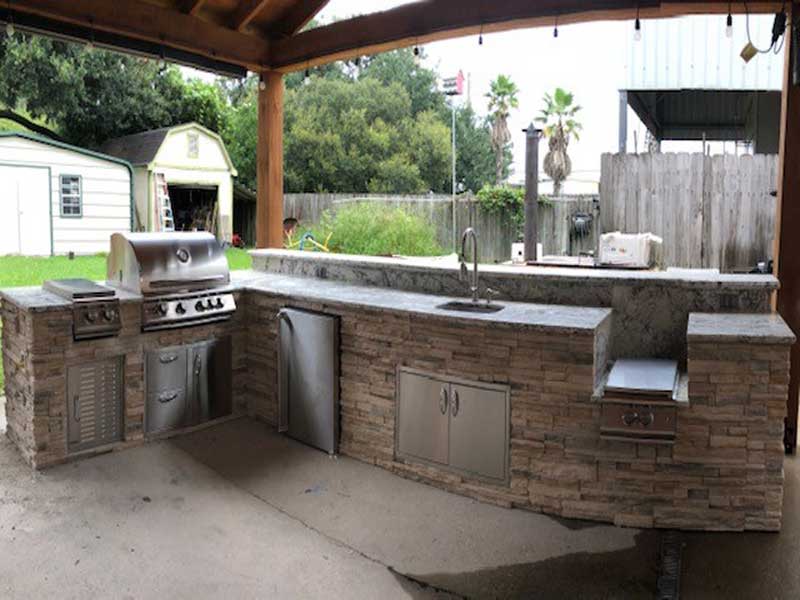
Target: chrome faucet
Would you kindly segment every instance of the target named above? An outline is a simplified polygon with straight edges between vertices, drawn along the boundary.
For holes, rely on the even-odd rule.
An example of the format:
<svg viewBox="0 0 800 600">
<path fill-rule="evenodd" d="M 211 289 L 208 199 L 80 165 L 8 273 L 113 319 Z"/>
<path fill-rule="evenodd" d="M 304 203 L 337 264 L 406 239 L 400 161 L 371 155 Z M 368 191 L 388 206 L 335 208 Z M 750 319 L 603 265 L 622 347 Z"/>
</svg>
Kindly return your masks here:
<svg viewBox="0 0 800 600">
<path fill-rule="evenodd" d="M 479 286 L 478 263 L 478 243 L 477 234 L 474 228 L 470 227 L 464 230 L 461 240 L 461 251 L 459 256 L 460 266 L 460 280 L 465 281 L 468 276 L 468 268 L 466 262 L 465 246 L 468 238 L 472 238 L 473 273 L 470 288 L 473 303 L 479 303 Z"/>
</svg>

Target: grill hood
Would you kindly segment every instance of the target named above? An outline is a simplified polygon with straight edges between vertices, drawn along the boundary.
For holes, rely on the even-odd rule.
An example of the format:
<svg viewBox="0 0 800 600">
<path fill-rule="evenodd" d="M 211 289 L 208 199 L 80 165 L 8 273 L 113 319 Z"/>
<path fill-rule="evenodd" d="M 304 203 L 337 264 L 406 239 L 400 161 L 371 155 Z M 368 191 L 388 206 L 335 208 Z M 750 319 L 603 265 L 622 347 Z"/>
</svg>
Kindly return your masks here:
<svg viewBox="0 0 800 600">
<path fill-rule="evenodd" d="M 107 264 L 107 280 L 109 284 L 143 295 L 162 295 L 210 289 L 229 285 L 230 277 L 227 259 L 213 234 L 202 232 L 170 232 L 166 233 L 116 233 L 111 236 L 111 246 Z"/>
</svg>

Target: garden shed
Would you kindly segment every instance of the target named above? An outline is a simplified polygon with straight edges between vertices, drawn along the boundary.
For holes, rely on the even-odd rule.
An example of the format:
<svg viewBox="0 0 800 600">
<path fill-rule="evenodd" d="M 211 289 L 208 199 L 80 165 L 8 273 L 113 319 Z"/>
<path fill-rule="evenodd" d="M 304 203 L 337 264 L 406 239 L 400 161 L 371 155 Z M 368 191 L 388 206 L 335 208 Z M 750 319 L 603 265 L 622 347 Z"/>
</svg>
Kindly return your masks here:
<svg viewBox="0 0 800 600">
<path fill-rule="evenodd" d="M 140 231 L 191 230 L 212 231 L 221 241 L 230 242 L 232 238 L 233 204 L 233 180 L 237 174 L 222 140 L 217 134 L 195 122 L 133 134 L 108 141 L 101 147 L 104 152 L 128 161 L 134 166 L 135 228 Z"/>
<path fill-rule="evenodd" d="M 133 218 L 132 197 L 132 168 L 127 161 L 26 132 L 2 132 L 0 136 L 0 255 L 16 254 L 29 256 L 73 253 L 88 254 L 108 251 L 108 241 L 111 233 L 131 231 Z"/>
</svg>

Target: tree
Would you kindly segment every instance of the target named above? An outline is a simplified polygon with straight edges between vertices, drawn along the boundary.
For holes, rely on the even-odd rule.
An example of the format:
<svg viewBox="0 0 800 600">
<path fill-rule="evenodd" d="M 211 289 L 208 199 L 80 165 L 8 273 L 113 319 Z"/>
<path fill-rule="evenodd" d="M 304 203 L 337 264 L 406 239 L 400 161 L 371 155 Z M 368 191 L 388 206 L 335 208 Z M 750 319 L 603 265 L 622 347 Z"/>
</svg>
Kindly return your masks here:
<svg viewBox="0 0 800 600">
<path fill-rule="evenodd" d="M 581 110 L 581 106 L 573 104 L 574 98 L 572 93 L 567 92 L 561 88 L 556 88 L 553 95 L 546 93 L 543 98 L 545 105 L 536 121 L 544 124 L 543 131 L 544 135 L 549 138 L 549 150 L 544 160 L 544 171 L 553 180 L 554 190 L 554 195 L 560 195 L 562 183 L 571 174 L 571 162 L 567 150 L 571 135 L 577 140 L 582 126 L 574 117 Z"/>
<path fill-rule="evenodd" d="M 496 177 L 494 152 L 492 146 L 492 130 L 490 122 L 486 119 L 478 117 L 470 104 L 456 110 L 457 163 L 456 168 L 459 188 L 476 192 L 486 186 L 494 183 Z M 511 149 L 507 146 L 504 152 L 502 177 L 504 181 L 508 176 L 512 160 Z"/>
<path fill-rule="evenodd" d="M 517 86 L 508 76 L 500 74 L 490 85 L 490 92 L 485 95 L 489 100 L 488 107 L 492 124 L 492 134 L 491 141 L 495 156 L 495 184 L 502 183 L 503 177 L 504 155 L 511 140 L 511 136 L 507 122 L 511 109 L 518 107 Z"/>
<path fill-rule="evenodd" d="M 221 91 L 217 86 L 197 80 L 186 82 L 176 66 L 163 67 L 155 61 L 36 36 L 17 34 L 4 37 L 0 45 L 0 100 L 11 112 L 29 114 L 35 122 L 43 120 L 61 137 L 73 144 L 95 148 L 110 138 L 189 121 L 196 121 L 213 130 L 221 130 L 227 117 L 228 106 Z"/>
</svg>

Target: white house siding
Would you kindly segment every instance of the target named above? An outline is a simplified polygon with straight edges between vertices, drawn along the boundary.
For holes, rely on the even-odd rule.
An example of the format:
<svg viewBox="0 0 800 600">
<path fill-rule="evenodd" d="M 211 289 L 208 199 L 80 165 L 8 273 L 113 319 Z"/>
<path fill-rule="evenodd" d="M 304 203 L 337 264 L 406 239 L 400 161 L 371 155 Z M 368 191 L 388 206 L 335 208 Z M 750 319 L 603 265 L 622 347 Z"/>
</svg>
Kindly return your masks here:
<svg viewBox="0 0 800 600">
<path fill-rule="evenodd" d="M 125 165 L 105 160 L 76 151 L 20 137 L 1 137 L 0 142 L 0 163 L 27 166 L 49 167 L 51 180 L 52 232 L 52 245 L 54 254 L 65 254 L 72 251 L 78 254 L 90 254 L 108 251 L 111 233 L 130 231 L 131 221 L 131 180 L 130 171 Z M 60 175 L 77 175 L 81 177 L 82 193 L 82 217 L 62 217 L 60 210 Z"/>
</svg>

